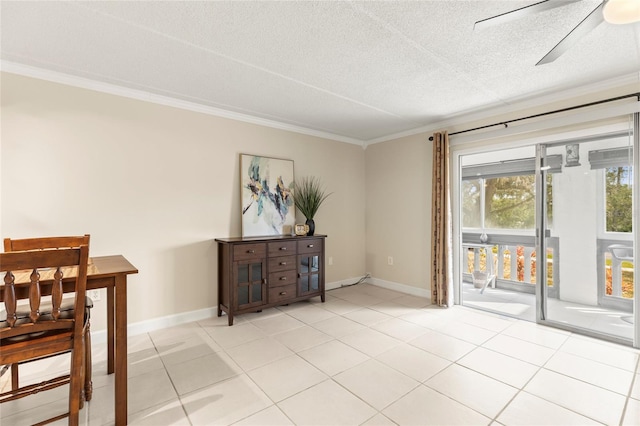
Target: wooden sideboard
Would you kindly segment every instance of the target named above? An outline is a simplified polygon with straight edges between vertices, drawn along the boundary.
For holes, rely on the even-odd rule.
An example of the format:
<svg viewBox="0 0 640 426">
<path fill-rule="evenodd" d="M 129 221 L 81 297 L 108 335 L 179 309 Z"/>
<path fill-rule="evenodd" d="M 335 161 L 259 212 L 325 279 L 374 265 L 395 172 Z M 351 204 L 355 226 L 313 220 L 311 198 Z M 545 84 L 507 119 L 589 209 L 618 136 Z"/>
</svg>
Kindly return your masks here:
<svg viewBox="0 0 640 426">
<path fill-rule="evenodd" d="M 218 317 L 224 311 L 228 316 L 228 326 L 233 325 L 234 315 L 260 311 L 265 308 L 282 305 L 319 296 L 325 302 L 325 275 L 324 270 L 325 248 L 325 234 L 312 236 L 287 236 L 236 238 L 221 238 L 215 240 L 218 244 Z"/>
</svg>

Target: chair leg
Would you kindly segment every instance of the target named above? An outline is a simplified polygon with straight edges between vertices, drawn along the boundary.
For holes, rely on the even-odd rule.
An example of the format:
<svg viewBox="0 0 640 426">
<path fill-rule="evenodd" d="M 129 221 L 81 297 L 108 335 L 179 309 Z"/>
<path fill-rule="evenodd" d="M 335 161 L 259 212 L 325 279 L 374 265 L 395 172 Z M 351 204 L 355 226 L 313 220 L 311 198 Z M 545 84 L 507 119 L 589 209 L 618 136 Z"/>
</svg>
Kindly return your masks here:
<svg viewBox="0 0 640 426">
<path fill-rule="evenodd" d="M 76 339 L 71 356 L 71 368 L 69 394 L 69 426 L 78 426 L 79 422 L 79 412 L 81 407 L 84 379 L 84 367 L 83 363 L 84 353 L 84 339 Z"/>
<path fill-rule="evenodd" d="M 85 376 L 84 383 L 85 400 L 89 402 L 92 398 L 92 350 L 91 341 L 90 326 L 90 322 L 87 322 L 85 333 L 85 368 L 84 372 Z"/>
<path fill-rule="evenodd" d="M 11 365 L 11 374 L 12 386 L 12 390 L 17 390 L 19 387 L 19 372 L 18 370 L 19 364 L 15 363 Z"/>
</svg>

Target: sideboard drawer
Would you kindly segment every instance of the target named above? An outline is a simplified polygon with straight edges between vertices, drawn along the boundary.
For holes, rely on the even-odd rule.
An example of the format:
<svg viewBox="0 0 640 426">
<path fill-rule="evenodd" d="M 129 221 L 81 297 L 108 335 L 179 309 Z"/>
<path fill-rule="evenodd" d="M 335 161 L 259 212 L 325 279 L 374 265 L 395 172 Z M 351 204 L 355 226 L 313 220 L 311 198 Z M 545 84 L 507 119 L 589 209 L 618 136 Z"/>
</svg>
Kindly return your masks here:
<svg viewBox="0 0 640 426">
<path fill-rule="evenodd" d="M 241 244 L 233 246 L 233 252 L 234 260 L 245 260 L 257 258 L 262 258 L 266 256 L 266 244 Z"/>
<path fill-rule="evenodd" d="M 296 268 L 296 259 L 295 255 L 291 256 L 286 256 L 273 258 L 269 258 L 269 271 L 274 272 L 288 270 Z"/>
<path fill-rule="evenodd" d="M 273 287 L 286 285 L 291 284 L 296 282 L 297 278 L 297 271 L 294 269 L 286 271 L 278 272 L 274 272 L 269 274 L 269 282 L 268 280 L 269 287 Z"/>
<path fill-rule="evenodd" d="M 322 248 L 323 240 L 321 239 L 307 239 L 298 241 L 298 254 L 322 252 Z"/>
<path fill-rule="evenodd" d="M 295 254 L 296 246 L 296 241 L 283 241 L 281 242 L 274 242 L 268 243 L 268 250 L 269 256 L 284 256 L 288 254 Z"/>
<path fill-rule="evenodd" d="M 269 303 L 275 303 L 288 300 L 286 299 L 291 299 L 296 297 L 296 284 L 292 282 L 292 284 L 284 286 L 269 288 Z"/>
</svg>

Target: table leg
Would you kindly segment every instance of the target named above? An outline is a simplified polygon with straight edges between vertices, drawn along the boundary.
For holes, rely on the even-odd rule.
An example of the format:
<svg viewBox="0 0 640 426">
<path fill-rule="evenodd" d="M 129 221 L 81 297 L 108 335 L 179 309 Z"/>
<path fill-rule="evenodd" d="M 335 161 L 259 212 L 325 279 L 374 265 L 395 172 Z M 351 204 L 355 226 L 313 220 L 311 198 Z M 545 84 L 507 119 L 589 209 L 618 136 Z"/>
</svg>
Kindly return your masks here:
<svg viewBox="0 0 640 426">
<path fill-rule="evenodd" d="M 115 293 L 115 335 L 116 339 L 115 352 L 115 423 L 118 426 L 127 424 L 128 403 L 127 386 L 127 298 L 126 275 L 116 276 Z"/>
<path fill-rule="evenodd" d="M 107 347 L 108 354 L 107 367 L 107 371 L 109 375 L 115 372 L 114 360 L 115 348 L 115 337 L 114 333 L 115 325 L 115 321 L 114 314 L 115 316 L 114 295 L 114 287 L 110 285 L 106 288 L 107 296 Z"/>
</svg>

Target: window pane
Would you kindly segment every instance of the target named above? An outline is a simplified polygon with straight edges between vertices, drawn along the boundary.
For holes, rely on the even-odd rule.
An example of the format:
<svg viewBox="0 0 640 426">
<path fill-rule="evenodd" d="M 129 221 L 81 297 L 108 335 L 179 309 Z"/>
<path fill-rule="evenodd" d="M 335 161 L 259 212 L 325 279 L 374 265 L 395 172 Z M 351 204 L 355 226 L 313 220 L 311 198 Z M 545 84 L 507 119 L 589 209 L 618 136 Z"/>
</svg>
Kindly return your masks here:
<svg viewBox="0 0 640 426">
<path fill-rule="evenodd" d="M 244 264 L 238 266 L 238 283 L 247 283 L 249 280 L 249 269 L 248 265 Z"/>
<path fill-rule="evenodd" d="M 251 301 L 254 302 L 261 301 L 262 299 L 262 285 L 260 284 L 252 284 L 251 287 Z"/>
<path fill-rule="evenodd" d="M 514 229 L 533 229 L 535 225 L 535 175 L 523 175 L 506 177 L 487 179 L 485 183 L 485 228 L 491 228 Z"/>
<path fill-rule="evenodd" d="M 300 278 L 301 290 L 303 292 L 309 292 L 309 276 L 303 276 Z"/>
<path fill-rule="evenodd" d="M 238 290 L 238 305 L 241 305 L 249 303 L 249 287 L 247 286 L 239 286 L 237 292 Z"/>
<path fill-rule="evenodd" d="M 474 180 L 462 180 L 462 193 L 463 227 L 470 228 L 481 228 L 481 206 L 480 201 L 481 181 L 479 178 Z"/>
<path fill-rule="evenodd" d="M 606 169 L 605 183 L 606 189 L 606 232 L 623 232 L 628 233 L 632 232 L 632 198 L 633 176 L 632 168 L 628 166 L 622 167 L 612 167 Z"/>
<path fill-rule="evenodd" d="M 252 271 L 251 280 L 254 281 L 262 280 L 262 263 L 255 263 L 253 264 L 252 265 Z"/>
</svg>

